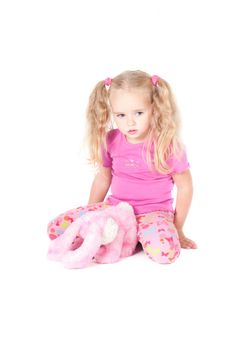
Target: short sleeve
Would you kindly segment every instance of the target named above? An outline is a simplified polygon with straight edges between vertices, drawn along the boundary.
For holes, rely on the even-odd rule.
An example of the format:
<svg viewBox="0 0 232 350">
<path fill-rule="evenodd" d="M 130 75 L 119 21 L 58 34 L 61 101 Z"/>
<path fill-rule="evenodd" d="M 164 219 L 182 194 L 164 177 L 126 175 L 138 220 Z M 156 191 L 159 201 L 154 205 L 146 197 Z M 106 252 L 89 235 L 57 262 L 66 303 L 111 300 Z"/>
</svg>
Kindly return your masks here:
<svg viewBox="0 0 232 350">
<path fill-rule="evenodd" d="M 181 173 L 189 169 L 190 168 L 190 164 L 189 164 L 186 152 L 184 149 L 180 157 L 178 157 L 172 156 L 169 160 L 168 162 L 167 162 L 171 169 L 171 173 L 173 174 L 177 173 Z"/>
<path fill-rule="evenodd" d="M 111 167 L 112 165 L 112 159 L 109 153 L 104 147 L 103 145 L 101 148 L 102 158 L 102 162 L 104 163 L 102 163 L 104 167 Z"/>
</svg>

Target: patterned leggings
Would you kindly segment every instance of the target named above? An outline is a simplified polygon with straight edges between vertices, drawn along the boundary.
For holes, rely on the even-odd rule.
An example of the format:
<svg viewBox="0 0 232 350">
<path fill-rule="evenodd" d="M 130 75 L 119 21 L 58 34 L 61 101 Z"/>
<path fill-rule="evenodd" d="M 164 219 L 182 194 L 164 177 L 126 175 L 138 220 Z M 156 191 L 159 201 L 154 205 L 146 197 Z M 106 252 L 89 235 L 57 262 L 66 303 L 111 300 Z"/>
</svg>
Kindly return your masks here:
<svg viewBox="0 0 232 350">
<path fill-rule="evenodd" d="M 171 211 L 156 211 L 143 214 L 136 214 L 138 242 L 140 242 L 144 251 L 150 259 L 162 264 L 169 264 L 175 261 L 180 254 L 181 249 L 177 231 L 173 223 L 174 215 Z M 101 210 L 110 206 L 110 205 L 104 202 L 93 204 L 82 207 L 78 207 L 61 214 L 52 220 L 48 225 L 48 234 L 51 239 L 55 239 L 61 234 L 63 234 L 66 229 L 74 220 L 90 211 Z"/>
</svg>

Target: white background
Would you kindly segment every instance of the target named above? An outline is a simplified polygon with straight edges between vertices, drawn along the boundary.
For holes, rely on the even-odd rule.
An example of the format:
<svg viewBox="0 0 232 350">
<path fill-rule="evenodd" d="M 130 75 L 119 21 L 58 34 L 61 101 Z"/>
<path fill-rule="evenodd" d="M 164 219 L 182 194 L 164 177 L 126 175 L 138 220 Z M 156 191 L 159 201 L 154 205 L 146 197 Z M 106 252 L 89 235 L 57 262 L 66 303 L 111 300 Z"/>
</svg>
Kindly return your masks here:
<svg viewBox="0 0 232 350">
<path fill-rule="evenodd" d="M 130 348 L 191 350 L 209 348 L 231 349 L 232 343 L 230 335 L 231 299 L 231 215 L 231 105 L 231 13 L 229 1 L 118 1 L 49 1 L 9 1 L 0 1 L 0 83 L 1 135 L 0 139 L 1 167 L 1 334 L 2 349 L 113 349 Z M 55 216 L 74 207 L 87 204 L 93 173 L 86 160 L 82 145 L 85 122 L 85 112 L 89 95 L 97 82 L 107 77 L 112 77 L 128 69 L 138 69 L 161 76 L 169 82 L 173 89 L 182 115 L 182 136 L 186 145 L 194 182 L 194 198 L 185 226 L 186 235 L 196 241 L 199 246 L 198 250 L 183 250 L 178 260 L 173 265 L 159 265 L 148 259 L 143 252 L 112 265 L 95 265 L 82 270 L 67 270 L 57 263 L 49 262 L 46 257 L 49 240 L 46 234 L 47 223 Z"/>
</svg>

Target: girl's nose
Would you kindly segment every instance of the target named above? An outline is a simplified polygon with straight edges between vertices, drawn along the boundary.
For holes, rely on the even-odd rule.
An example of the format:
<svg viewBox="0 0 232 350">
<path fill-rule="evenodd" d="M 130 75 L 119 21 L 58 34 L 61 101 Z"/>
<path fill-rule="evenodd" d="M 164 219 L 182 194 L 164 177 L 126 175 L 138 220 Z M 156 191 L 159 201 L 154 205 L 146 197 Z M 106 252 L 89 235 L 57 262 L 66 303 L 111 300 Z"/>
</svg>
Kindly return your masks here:
<svg viewBox="0 0 232 350">
<path fill-rule="evenodd" d="M 135 124 L 135 120 L 133 118 L 129 117 L 128 116 L 127 122 L 128 126 L 134 125 Z"/>
</svg>

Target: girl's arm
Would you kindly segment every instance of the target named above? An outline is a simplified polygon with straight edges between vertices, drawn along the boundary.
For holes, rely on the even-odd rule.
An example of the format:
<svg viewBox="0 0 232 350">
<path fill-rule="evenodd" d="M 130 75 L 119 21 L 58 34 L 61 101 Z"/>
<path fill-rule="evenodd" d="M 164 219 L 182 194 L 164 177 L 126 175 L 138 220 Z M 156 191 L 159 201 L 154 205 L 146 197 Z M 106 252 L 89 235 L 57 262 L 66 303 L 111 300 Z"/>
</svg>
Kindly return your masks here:
<svg viewBox="0 0 232 350">
<path fill-rule="evenodd" d="M 196 243 L 186 237 L 185 236 L 183 230 L 184 223 L 188 213 L 191 203 L 193 195 L 193 188 L 192 179 L 191 175 L 190 170 L 188 170 L 182 173 L 177 173 L 172 176 L 177 189 L 176 205 L 174 219 L 174 223 L 179 235 L 181 246 L 183 248 L 197 248 Z"/>
<path fill-rule="evenodd" d="M 101 166 L 99 171 L 95 177 L 92 184 L 89 198 L 88 203 L 89 204 L 97 203 L 100 202 L 104 201 L 106 195 L 110 187 L 111 183 L 112 176 L 111 169 L 112 168 L 108 167 Z"/>
<path fill-rule="evenodd" d="M 191 204 L 193 194 L 193 190 L 192 179 L 191 174 L 189 170 L 186 171 L 182 173 L 177 173 L 172 176 L 177 189 L 176 205 L 175 212 L 174 222 L 177 229 L 178 230 L 182 230 L 186 218 Z"/>
</svg>

